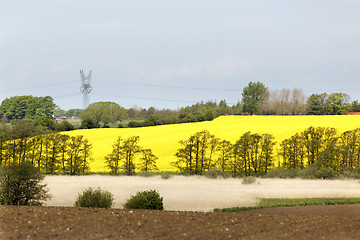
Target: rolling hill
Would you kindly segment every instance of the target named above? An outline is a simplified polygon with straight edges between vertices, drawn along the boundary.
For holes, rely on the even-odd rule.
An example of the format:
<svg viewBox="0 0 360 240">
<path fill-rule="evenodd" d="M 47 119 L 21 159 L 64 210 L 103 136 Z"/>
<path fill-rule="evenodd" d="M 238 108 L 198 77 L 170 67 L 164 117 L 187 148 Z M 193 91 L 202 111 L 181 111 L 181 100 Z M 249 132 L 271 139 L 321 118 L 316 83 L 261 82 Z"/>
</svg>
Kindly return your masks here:
<svg viewBox="0 0 360 240">
<path fill-rule="evenodd" d="M 238 140 L 243 133 L 250 131 L 253 133 L 267 133 L 272 134 L 278 143 L 298 132 L 302 131 L 306 128 L 311 126 L 318 127 L 332 127 L 337 128 L 340 133 L 360 127 L 360 115 L 349 116 L 343 115 L 336 116 L 222 116 L 211 121 L 194 123 L 188 123 L 137 128 L 109 128 L 78 130 L 65 133 L 69 135 L 83 135 L 93 146 L 93 156 L 94 160 L 90 165 L 91 172 L 107 172 L 104 162 L 104 157 L 112 151 L 112 146 L 119 135 L 125 138 L 132 136 L 139 136 L 140 140 L 139 144 L 143 147 L 152 149 L 153 153 L 158 157 L 157 165 L 161 171 L 177 171 L 169 164 L 176 160 L 175 153 L 179 147 L 178 140 L 185 140 L 195 133 L 205 129 L 219 138 L 228 140 L 234 143 Z"/>
</svg>

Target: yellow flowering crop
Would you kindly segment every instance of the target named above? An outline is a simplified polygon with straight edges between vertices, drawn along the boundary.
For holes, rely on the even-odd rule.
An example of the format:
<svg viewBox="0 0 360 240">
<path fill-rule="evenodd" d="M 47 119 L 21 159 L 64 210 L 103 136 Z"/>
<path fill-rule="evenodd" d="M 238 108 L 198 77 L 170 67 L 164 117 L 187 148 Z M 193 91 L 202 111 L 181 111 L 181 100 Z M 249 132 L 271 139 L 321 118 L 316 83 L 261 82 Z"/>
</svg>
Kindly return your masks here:
<svg viewBox="0 0 360 240">
<path fill-rule="evenodd" d="M 185 140 L 195 133 L 205 129 L 218 138 L 228 140 L 234 143 L 238 140 L 243 133 L 250 131 L 253 133 L 268 133 L 273 135 L 278 143 L 298 132 L 300 132 L 311 126 L 316 127 L 333 127 L 338 129 L 339 133 L 360 127 L 360 115 L 354 115 L 348 116 L 344 115 L 337 116 L 223 116 L 211 121 L 195 123 L 188 123 L 139 128 L 109 128 L 82 130 L 76 130 L 71 132 L 67 132 L 68 135 L 83 135 L 93 146 L 93 156 L 94 160 L 90 165 L 91 172 L 107 172 L 104 162 L 104 157 L 112 151 L 112 145 L 119 135 L 125 138 L 132 136 L 140 136 L 140 140 L 139 145 L 145 148 L 150 148 L 158 158 L 157 165 L 160 171 L 177 171 L 169 164 L 176 160 L 175 153 L 179 147 L 178 140 Z"/>
</svg>

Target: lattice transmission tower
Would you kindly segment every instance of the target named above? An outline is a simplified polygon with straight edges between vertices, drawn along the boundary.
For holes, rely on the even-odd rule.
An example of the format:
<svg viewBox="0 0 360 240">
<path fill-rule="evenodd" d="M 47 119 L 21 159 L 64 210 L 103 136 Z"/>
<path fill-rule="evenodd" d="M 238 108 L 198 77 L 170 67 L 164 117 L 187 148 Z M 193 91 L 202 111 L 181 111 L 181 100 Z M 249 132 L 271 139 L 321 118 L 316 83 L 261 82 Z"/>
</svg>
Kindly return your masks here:
<svg viewBox="0 0 360 240">
<path fill-rule="evenodd" d="M 89 103 L 89 95 L 93 88 L 92 89 L 91 82 L 91 78 L 92 72 L 91 70 L 87 76 L 86 76 L 83 71 L 84 70 L 80 70 L 80 74 L 82 83 L 82 85 L 80 89 L 83 95 L 83 105 L 84 109 L 86 109 Z"/>
</svg>

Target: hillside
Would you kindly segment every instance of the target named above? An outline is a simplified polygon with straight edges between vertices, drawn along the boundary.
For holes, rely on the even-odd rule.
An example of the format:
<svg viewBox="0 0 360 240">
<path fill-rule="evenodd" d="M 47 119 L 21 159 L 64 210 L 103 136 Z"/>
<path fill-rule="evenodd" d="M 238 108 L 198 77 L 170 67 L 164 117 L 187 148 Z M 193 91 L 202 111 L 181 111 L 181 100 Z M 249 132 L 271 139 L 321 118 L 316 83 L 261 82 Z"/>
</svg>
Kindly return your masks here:
<svg viewBox="0 0 360 240">
<path fill-rule="evenodd" d="M 66 133 L 70 135 L 82 135 L 92 143 L 93 147 L 93 155 L 94 161 L 90 164 L 91 172 L 103 172 L 107 171 L 104 164 L 104 158 L 112 149 L 112 145 L 119 135 L 125 138 L 132 136 L 140 136 L 140 146 L 147 148 L 151 148 L 153 152 L 159 159 L 157 165 L 161 171 L 177 171 L 169 164 L 176 159 L 174 155 L 179 147 L 178 141 L 187 139 L 191 135 L 204 129 L 222 139 L 230 140 L 233 144 L 243 133 L 250 131 L 253 133 L 269 133 L 274 135 L 276 141 L 280 142 L 298 132 L 302 131 L 306 128 L 311 126 L 318 127 L 333 127 L 338 129 L 340 133 L 347 130 L 351 130 L 360 127 L 360 115 L 351 116 L 343 115 L 328 116 L 223 116 L 208 122 L 188 123 L 138 128 L 118 128 L 120 129 L 109 128 L 82 130 L 77 130 Z"/>
</svg>

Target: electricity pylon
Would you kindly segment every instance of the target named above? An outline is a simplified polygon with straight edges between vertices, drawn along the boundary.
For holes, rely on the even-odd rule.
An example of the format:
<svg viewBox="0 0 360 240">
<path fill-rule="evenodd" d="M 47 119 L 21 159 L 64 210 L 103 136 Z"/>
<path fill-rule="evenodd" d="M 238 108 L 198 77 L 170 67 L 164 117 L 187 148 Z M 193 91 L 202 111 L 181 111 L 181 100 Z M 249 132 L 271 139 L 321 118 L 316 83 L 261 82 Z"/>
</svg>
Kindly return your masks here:
<svg viewBox="0 0 360 240">
<path fill-rule="evenodd" d="M 89 103 L 89 94 L 92 90 L 93 89 L 91 85 L 91 78 L 92 72 L 91 70 L 87 76 L 86 76 L 83 71 L 84 70 L 80 70 L 80 74 L 82 83 L 80 90 L 83 94 L 83 105 L 84 109 L 86 109 Z"/>
</svg>

